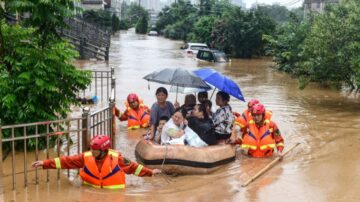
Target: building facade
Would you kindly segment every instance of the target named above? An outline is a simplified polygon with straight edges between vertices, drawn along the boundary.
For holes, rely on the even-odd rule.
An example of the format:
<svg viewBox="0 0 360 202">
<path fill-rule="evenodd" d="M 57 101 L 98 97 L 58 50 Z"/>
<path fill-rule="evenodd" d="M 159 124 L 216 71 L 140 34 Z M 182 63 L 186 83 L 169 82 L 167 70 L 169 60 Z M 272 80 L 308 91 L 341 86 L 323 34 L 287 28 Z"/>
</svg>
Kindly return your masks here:
<svg viewBox="0 0 360 202">
<path fill-rule="evenodd" d="M 340 1 L 338 0 L 304 0 L 303 6 L 304 8 L 304 15 L 306 16 L 309 12 L 313 11 L 321 13 L 325 12 L 324 11 L 325 5 L 330 3 L 337 3 Z"/>
</svg>

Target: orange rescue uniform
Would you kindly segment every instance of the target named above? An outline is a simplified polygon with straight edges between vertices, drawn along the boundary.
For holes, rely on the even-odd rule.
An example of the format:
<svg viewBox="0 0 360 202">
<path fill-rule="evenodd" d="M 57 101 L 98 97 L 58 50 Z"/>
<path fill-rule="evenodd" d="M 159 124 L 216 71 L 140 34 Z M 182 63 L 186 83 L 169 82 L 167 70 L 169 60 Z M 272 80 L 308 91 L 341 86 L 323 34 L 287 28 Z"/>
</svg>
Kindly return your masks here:
<svg viewBox="0 0 360 202">
<path fill-rule="evenodd" d="M 125 187 L 125 174 L 133 174 L 140 177 L 147 176 L 152 176 L 152 170 L 149 169 L 139 164 L 132 162 L 125 158 L 118 152 L 114 150 L 108 150 L 107 155 L 101 160 L 96 160 L 92 155 L 91 151 L 72 156 L 66 156 L 58 158 L 53 159 L 45 160 L 43 166 L 44 169 L 71 169 L 82 168 L 80 174 L 84 184 L 99 188 L 120 189 Z"/>
<path fill-rule="evenodd" d="M 137 129 L 141 127 L 146 128 L 144 127 L 149 127 L 150 117 L 150 112 L 149 108 L 145 105 L 144 104 L 142 100 L 139 100 L 139 106 L 136 110 L 130 107 L 129 103 L 125 102 L 126 111 L 122 114 L 119 109 L 115 107 L 115 116 L 119 118 L 120 121 L 124 121 L 128 120 L 128 129 Z"/>
<path fill-rule="evenodd" d="M 273 155 L 273 151 L 276 146 L 278 151 L 282 151 L 284 147 L 284 141 L 278 128 L 275 123 L 267 119 L 266 121 L 265 119 L 262 126 L 258 127 L 253 120 L 249 121 L 248 124 L 241 130 L 246 130 L 242 137 L 241 146 L 244 149 L 248 149 L 248 154 L 254 157 L 269 157 Z"/>
</svg>

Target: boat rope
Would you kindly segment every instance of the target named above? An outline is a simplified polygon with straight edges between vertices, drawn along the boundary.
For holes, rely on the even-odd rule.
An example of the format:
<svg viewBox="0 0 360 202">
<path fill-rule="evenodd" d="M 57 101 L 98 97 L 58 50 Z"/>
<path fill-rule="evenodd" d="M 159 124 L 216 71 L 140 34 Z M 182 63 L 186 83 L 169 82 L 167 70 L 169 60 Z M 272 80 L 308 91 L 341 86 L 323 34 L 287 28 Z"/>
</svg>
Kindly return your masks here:
<svg viewBox="0 0 360 202">
<path fill-rule="evenodd" d="M 168 146 L 168 144 L 166 144 L 165 147 L 165 153 L 163 159 L 163 160 L 161 167 L 161 171 L 163 168 L 163 166 L 165 162 L 167 154 Z"/>
</svg>

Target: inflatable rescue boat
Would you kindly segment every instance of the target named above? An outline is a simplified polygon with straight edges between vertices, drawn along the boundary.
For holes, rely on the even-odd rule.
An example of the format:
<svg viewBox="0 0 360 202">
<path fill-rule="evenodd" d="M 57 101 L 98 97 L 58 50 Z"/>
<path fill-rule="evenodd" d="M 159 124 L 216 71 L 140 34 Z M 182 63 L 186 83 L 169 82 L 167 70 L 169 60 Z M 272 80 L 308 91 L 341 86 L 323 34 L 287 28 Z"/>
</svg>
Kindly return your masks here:
<svg viewBox="0 0 360 202">
<path fill-rule="evenodd" d="M 235 147 L 228 145 L 216 145 L 204 147 L 195 147 L 180 145 L 157 145 L 149 141 L 142 140 L 137 143 L 135 150 L 135 155 L 138 162 L 152 169 L 156 168 L 160 169 L 165 173 L 172 174 L 170 173 L 183 174 L 205 174 L 213 172 L 222 166 L 235 160 Z"/>
</svg>

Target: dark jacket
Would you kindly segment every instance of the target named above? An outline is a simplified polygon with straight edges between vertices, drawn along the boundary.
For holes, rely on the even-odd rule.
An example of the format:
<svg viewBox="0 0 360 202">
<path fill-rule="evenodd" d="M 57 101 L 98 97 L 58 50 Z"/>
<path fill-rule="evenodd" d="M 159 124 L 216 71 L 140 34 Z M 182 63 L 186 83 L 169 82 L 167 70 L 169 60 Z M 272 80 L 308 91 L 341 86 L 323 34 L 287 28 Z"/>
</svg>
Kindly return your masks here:
<svg viewBox="0 0 360 202">
<path fill-rule="evenodd" d="M 188 120 L 188 125 L 193 131 L 197 133 L 200 138 L 206 143 L 209 145 L 213 145 L 217 144 L 217 138 L 215 134 L 214 133 L 214 128 L 212 120 L 210 118 L 206 119 L 200 119 L 196 117 L 190 117 L 186 120 Z"/>
</svg>

